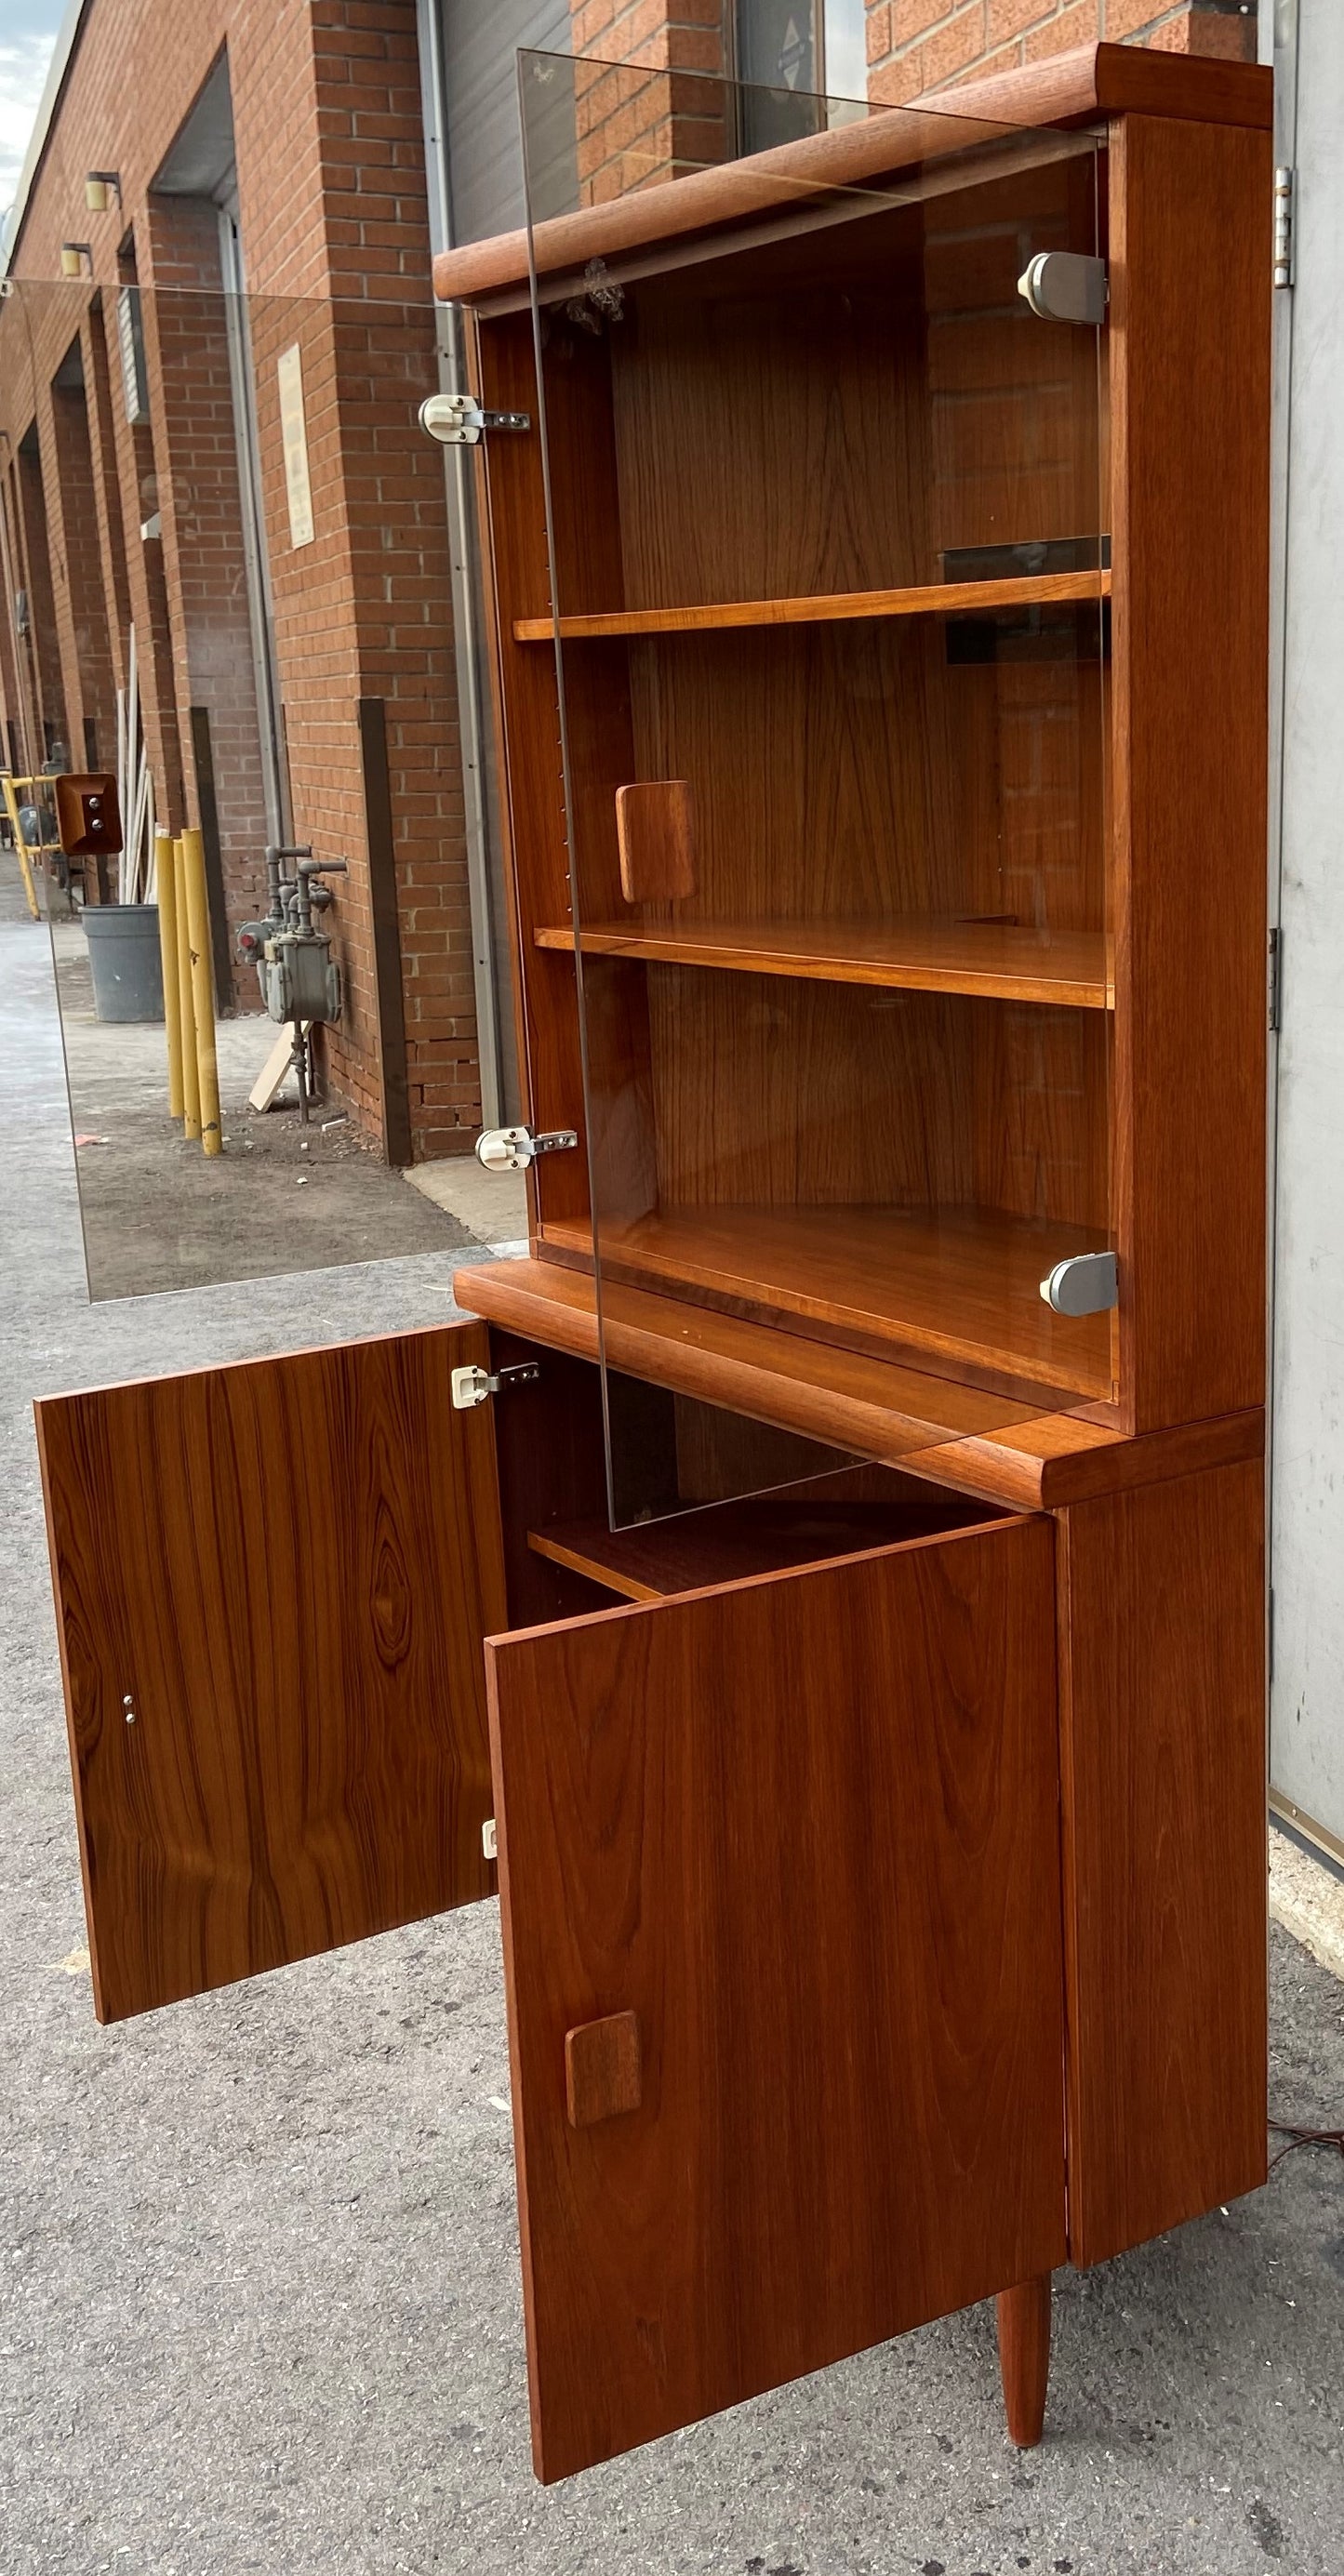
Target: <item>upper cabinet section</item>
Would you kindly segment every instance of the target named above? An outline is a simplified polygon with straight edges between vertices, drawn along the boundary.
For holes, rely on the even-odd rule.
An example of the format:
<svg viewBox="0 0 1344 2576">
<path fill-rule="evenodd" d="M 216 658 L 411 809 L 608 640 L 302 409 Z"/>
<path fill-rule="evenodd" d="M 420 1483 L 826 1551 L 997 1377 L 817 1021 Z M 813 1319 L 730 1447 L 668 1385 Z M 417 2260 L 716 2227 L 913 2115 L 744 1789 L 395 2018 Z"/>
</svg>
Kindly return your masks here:
<svg viewBox="0 0 1344 2576">
<path fill-rule="evenodd" d="M 1258 74 L 1095 48 L 1067 64 L 893 111 L 792 96 L 795 140 L 754 154 L 755 102 L 721 79 L 571 58 L 521 58 L 530 231 L 441 262 L 438 287 L 473 301 L 481 403 L 528 420 L 484 449 L 533 1123 L 581 1133 L 586 1154 L 533 1177 L 535 1251 L 606 1280 L 870 1353 L 1022 1407 L 1098 1408 L 1127 1431 L 1224 1414 L 1261 1401 L 1266 554 L 1269 97 Z"/>
<path fill-rule="evenodd" d="M 535 928 L 537 945 L 579 958 L 591 1218 L 546 1218 L 545 1243 L 610 1277 L 905 1358 L 1030 1403 L 1112 1396 L 1112 1299 L 1092 1294 L 1085 1313 L 1052 1308 L 1041 1288 L 1061 1264 L 1109 1266 L 1109 963 L 1103 817 L 1109 545 L 1102 502 L 1105 281 L 1094 139 L 996 130 L 918 118 L 898 177 L 808 198 L 719 235 L 586 267 L 580 281 L 537 286 L 553 614 L 513 619 L 511 642 L 559 662 L 571 875 L 565 916 Z M 623 66 L 524 59 L 528 181 L 544 197 L 555 165 L 557 88 L 569 87 L 581 187 L 614 160 L 623 178 L 753 126 L 740 92 Z M 1061 306 L 1078 305 L 1076 321 L 1032 309 L 1018 283 L 1034 262 Z"/>
</svg>

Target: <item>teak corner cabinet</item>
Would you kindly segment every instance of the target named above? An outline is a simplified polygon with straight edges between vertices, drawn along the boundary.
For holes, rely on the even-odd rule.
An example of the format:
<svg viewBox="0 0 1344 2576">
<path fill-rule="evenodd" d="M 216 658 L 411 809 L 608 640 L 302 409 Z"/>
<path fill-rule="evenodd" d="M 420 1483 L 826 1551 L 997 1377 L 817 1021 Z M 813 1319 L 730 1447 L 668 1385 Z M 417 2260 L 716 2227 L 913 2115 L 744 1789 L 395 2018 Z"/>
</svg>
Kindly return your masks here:
<svg viewBox="0 0 1344 2576">
<path fill-rule="evenodd" d="M 483 1895 L 501 1900 L 535 2466 L 553 2479 L 993 2293 L 1011 2433 L 1038 2437 L 1054 2267 L 1096 2264 L 1265 2178 L 1266 1973 L 1262 1487 L 1270 87 L 1259 70 L 1103 47 L 914 109 L 885 112 L 562 212 L 441 261 L 437 289 L 467 307 L 492 639 L 525 1112 L 486 1155 L 529 1166 L 530 1253 L 463 1272 L 455 1325 L 45 1401 L 38 1408 L 98 2015 L 116 2019 Z M 603 65 L 566 68 L 580 108 Z"/>
</svg>

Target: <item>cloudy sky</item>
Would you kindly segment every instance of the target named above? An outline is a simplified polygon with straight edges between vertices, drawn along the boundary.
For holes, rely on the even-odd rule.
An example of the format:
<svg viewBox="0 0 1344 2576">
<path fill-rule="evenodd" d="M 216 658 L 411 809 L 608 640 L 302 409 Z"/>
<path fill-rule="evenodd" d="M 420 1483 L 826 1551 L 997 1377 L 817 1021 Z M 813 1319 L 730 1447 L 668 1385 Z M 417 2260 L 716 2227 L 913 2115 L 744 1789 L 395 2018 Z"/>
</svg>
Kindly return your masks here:
<svg viewBox="0 0 1344 2576">
<path fill-rule="evenodd" d="M 0 0 L 0 215 L 13 198 L 56 35 L 65 12 L 66 0 Z"/>
</svg>

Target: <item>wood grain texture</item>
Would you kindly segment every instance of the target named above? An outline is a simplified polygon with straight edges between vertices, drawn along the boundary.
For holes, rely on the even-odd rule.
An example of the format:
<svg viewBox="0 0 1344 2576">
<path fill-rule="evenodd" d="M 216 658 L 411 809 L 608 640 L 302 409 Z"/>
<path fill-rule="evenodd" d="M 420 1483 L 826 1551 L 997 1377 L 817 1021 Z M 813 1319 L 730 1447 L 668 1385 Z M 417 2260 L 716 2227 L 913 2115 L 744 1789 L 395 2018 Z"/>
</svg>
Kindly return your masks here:
<svg viewBox="0 0 1344 2576">
<path fill-rule="evenodd" d="M 974 1388 L 667 1296 L 606 1284 L 602 1318 L 608 1361 L 618 1369 L 764 1422 L 829 1442 L 1013 1509 L 1038 1511 L 1264 1455 L 1264 1409 L 1131 1439 L 1092 1419 L 1012 1405 Z M 477 1266 L 455 1276 L 457 1302 L 540 1342 L 595 1362 L 601 1349 L 592 1277 L 534 1259 Z"/>
<path fill-rule="evenodd" d="M 1111 162 L 1114 462 L 1116 937 L 1116 1219 L 1121 1280 L 1120 1345 L 1125 1427 L 1142 1430 L 1259 1405 L 1265 1386 L 1266 837 L 1269 442 L 1271 141 L 1267 134 L 1131 116 L 1120 129 Z"/>
<path fill-rule="evenodd" d="M 602 1276 L 634 1287 L 667 1282 L 685 1295 L 732 1302 L 762 1318 L 794 1316 L 825 1332 L 870 1336 L 896 1348 L 1094 1400 L 1110 1396 L 1110 1318 L 1056 1316 L 1040 1297 L 1040 1284 L 1055 1261 L 1101 1247 L 1103 1239 L 1075 1226 L 1038 1227 L 986 1210 L 823 1205 L 765 1207 L 729 1205 L 666 1207 L 631 1224 L 599 1223 Z M 593 1241 L 587 1228 L 547 1225 L 542 1240 L 555 1251 L 590 1261 Z"/>
<path fill-rule="evenodd" d="M 542 2479 L 555 2479 L 1058 2263 L 1064 2250 L 1063 2154 L 1051 1529 L 1022 1521 L 487 1645 L 535 2463 Z M 644 2097 L 636 2114 L 576 2132 L 566 2116 L 565 2032 L 618 2011 L 639 2015 Z"/>
<path fill-rule="evenodd" d="M 1068 1508 L 1059 1520 L 1062 1801 L 1068 2030 L 1070 2250 L 1076 2264 L 1093 2264 L 1251 2189 L 1266 2178 L 1266 1763 L 1263 1467 L 1255 1461 Z"/>
<path fill-rule="evenodd" d="M 688 782 L 681 778 L 625 784 L 616 790 L 616 817 L 621 889 L 627 904 L 677 902 L 694 894 L 696 881 L 694 799 Z"/>
<path fill-rule="evenodd" d="M 1055 605 L 1097 596 L 1105 576 L 1079 562 L 998 564 L 982 583 L 954 581 L 945 550 L 1020 538 L 1096 540 L 1100 497 L 1096 467 L 1097 370 L 1082 371 L 1091 336 L 1037 321 L 1016 291 L 1017 244 L 1091 252 L 1097 237 L 1092 155 L 977 179 L 925 205 L 858 202 L 849 220 L 826 233 L 642 282 L 611 342 L 612 390 L 627 620 L 645 611 L 650 633 L 670 611 L 673 631 L 702 624 L 823 622 L 995 613 L 1031 606 L 1018 581 L 1065 581 Z M 559 600 L 565 618 L 607 606 L 584 587 Z"/>
<path fill-rule="evenodd" d="M 996 2302 L 999 2357 L 1009 2437 L 1018 2448 L 1032 2448 L 1041 2440 L 1048 2384 L 1052 2301 L 1050 2275 L 1044 2274 L 999 2293 Z"/>
<path fill-rule="evenodd" d="M 698 892 L 686 916 L 700 923 L 770 921 L 888 924 L 893 916 L 1006 918 L 1049 931 L 1096 930 L 1103 924 L 1101 814 L 1094 783 L 1100 768 L 1100 709 L 1096 670 L 1085 665 L 1078 611 L 1063 611 L 1049 662 L 949 665 L 941 629 L 917 622 L 798 628 L 763 634 L 633 644 L 627 648 L 635 747 L 643 774 L 687 776 L 696 795 Z M 588 899 L 581 918 L 601 924 L 620 915 Z"/>
<path fill-rule="evenodd" d="M 1019 70 L 963 85 L 926 107 L 883 110 L 862 121 L 556 219 L 535 228 L 535 255 L 540 275 L 710 228 L 774 211 L 791 195 L 804 202 L 827 190 L 861 185 L 968 147 L 979 121 L 985 142 L 996 141 L 1003 124 L 1037 128 L 1141 112 L 1148 116 L 1240 125 L 1268 132 L 1272 127 L 1273 76 L 1263 67 L 1149 51 L 1121 44 L 1088 44 Z M 528 235 L 521 231 L 437 255 L 434 265 L 435 294 L 445 300 L 469 300 L 526 283 L 529 274 Z"/>
<path fill-rule="evenodd" d="M 450 1369 L 487 1359 L 485 1329 L 469 1324 L 44 1400 L 36 1408 L 67 1702 L 96 2012 L 110 2022 L 490 1893 L 494 1877 L 479 1840 L 491 1800 L 480 1637 L 506 1615 L 490 1414 L 453 1411 Z"/>
<path fill-rule="evenodd" d="M 880 1490 L 849 1500 L 834 1495 L 843 1478 L 825 1480 L 827 1491 L 781 1497 L 753 1496 L 614 1531 L 603 1521 L 554 1524 L 529 1532 L 529 1544 L 537 1553 L 586 1574 L 628 1600 L 650 1603 L 708 1586 L 828 1560 L 968 1525 L 984 1513 L 962 1498 L 910 1479 L 892 1477 L 894 1492 L 884 1497 Z M 882 1471 L 865 1470 L 870 1479 Z"/>
<path fill-rule="evenodd" d="M 915 920 L 874 924 L 841 921 L 728 923 L 678 920 L 664 923 L 583 925 L 581 936 L 585 953 L 823 981 L 1041 1003 L 1061 1007 L 1107 1010 L 1114 1001 L 1103 934 L 1071 931 L 1050 935 L 1005 923 Z M 549 925 L 534 931 L 535 945 L 572 954 L 576 935 L 572 926 Z"/>
<path fill-rule="evenodd" d="M 572 2127 L 579 2129 L 638 2110 L 642 2099 L 641 2037 L 638 2016 L 631 2012 L 622 2012 L 580 2025 L 564 2034 L 567 2114 Z"/>
<path fill-rule="evenodd" d="M 986 614 L 1018 606 L 1100 601 L 1111 596 L 1109 573 L 1102 571 L 971 582 L 928 584 L 897 590 L 877 590 L 579 614 L 562 614 L 558 625 L 562 641 L 710 632 L 733 629 L 874 620 L 904 617 Z M 513 626 L 517 642 L 552 643 L 555 623 L 549 618 L 521 618 Z"/>
<path fill-rule="evenodd" d="M 599 1371 L 585 1360 L 496 1326 L 489 1337 L 491 1370 L 537 1363 L 540 1375 L 514 1396 L 492 1405 L 509 1627 L 531 1626 L 609 1606 L 609 1597 L 580 1573 L 538 1555 L 527 1543 L 530 1528 L 556 1521 L 591 1520 L 605 1515 L 607 1484 Z"/>
</svg>

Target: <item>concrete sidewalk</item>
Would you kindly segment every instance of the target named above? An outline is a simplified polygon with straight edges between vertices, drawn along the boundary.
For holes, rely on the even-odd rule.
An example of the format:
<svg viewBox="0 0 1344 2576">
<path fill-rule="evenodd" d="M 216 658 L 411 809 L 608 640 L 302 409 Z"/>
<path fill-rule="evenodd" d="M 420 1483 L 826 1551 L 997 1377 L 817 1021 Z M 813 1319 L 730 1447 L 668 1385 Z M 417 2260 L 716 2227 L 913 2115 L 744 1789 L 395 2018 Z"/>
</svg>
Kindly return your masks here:
<svg viewBox="0 0 1344 2576">
<path fill-rule="evenodd" d="M 963 2576 L 1031 2569 L 1055 2576 L 1251 2576 L 1268 2565 L 1323 2576 L 1344 2561 L 1344 2161 L 1311 2151 L 1290 2156 L 1264 2192 L 1092 2276 L 1060 2275 L 1047 2440 L 1020 2460 L 1003 2432 L 990 2308 L 974 2310 L 549 2492 L 530 2477 L 497 1908 L 480 1906 L 105 2032 L 93 2023 L 30 1402 L 36 1392 L 441 1319 L 461 1252 L 88 1308 L 45 927 L 0 925 L 0 1184 L 5 1212 L 0 1340 L 0 1941 L 5 2079 L 0 2120 L 0 2576 L 394 2576 L 397 2570 L 538 2576 L 710 2576 Z M 1273 2102 L 1285 2116 L 1332 2125 L 1344 2118 L 1344 1986 L 1277 1927 L 1273 1936 Z"/>
</svg>

